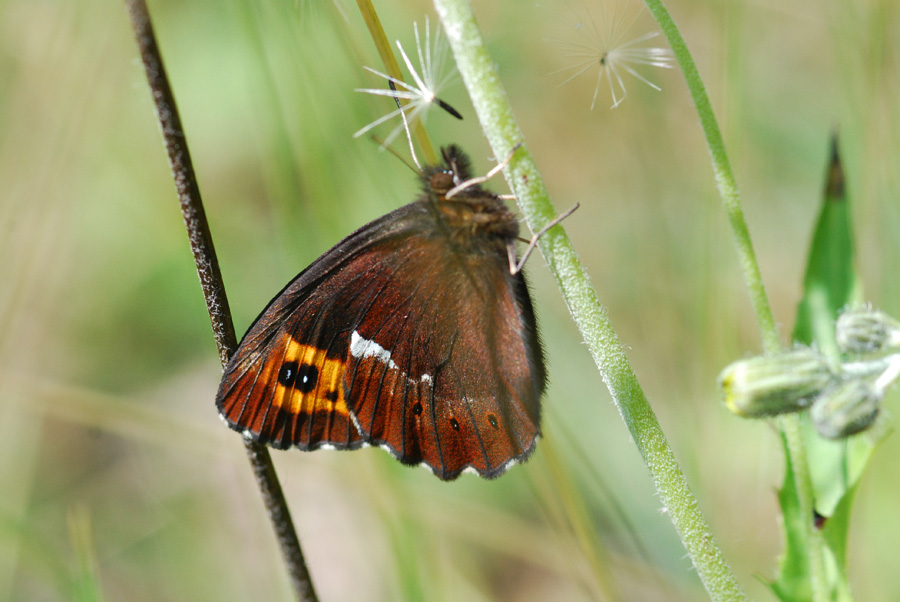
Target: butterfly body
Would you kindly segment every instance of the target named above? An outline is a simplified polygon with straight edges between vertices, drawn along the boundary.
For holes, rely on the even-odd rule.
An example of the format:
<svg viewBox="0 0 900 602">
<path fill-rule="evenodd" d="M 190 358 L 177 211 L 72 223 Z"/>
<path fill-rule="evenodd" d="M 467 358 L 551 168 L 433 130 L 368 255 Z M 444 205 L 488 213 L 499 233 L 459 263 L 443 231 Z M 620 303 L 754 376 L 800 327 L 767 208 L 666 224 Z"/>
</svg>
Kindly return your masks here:
<svg viewBox="0 0 900 602">
<path fill-rule="evenodd" d="M 360 228 L 306 268 L 274 299 L 251 326 L 225 372 L 216 401 L 225 423 L 251 439 L 277 447 L 354 449 L 366 444 L 381 445 L 404 464 L 424 464 L 443 480 L 455 479 L 465 469 L 493 478 L 532 452 L 539 433 L 540 400 L 545 384 L 545 367 L 529 293 L 522 273 L 511 273 L 508 251 L 518 237 L 518 224 L 501 199 L 477 186 L 465 188 L 449 199 L 444 195 L 468 174 L 468 161 L 456 146 L 444 150 L 445 165 L 425 171 L 423 197 Z"/>
</svg>

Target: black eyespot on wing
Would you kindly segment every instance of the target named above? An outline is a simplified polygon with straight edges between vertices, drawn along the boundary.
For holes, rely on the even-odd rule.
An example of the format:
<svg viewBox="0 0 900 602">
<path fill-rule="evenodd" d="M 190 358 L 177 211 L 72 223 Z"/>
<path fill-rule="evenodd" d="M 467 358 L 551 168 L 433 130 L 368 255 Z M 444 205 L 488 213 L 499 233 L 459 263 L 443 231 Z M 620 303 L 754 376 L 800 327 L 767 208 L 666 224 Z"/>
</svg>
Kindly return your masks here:
<svg viewBox="0 0 900 602">
<path fill-rule="evenodd" d="M 291 361 L 289 362 L 285 362 L 281 367 L 278 374 L 278 381 L 282 386 L 290 388 L 294 385 L 297 375 L 299 365 L 298 362 Z"/>
<path fill-rule="evenodd" d="M 308 393 L 314 390 L 318 381 L 319 370 L 315 366 L 308 364 L 303 364 L 299 366 L 294 384 L 295 388 L 302 393 Z"/>
</svg>

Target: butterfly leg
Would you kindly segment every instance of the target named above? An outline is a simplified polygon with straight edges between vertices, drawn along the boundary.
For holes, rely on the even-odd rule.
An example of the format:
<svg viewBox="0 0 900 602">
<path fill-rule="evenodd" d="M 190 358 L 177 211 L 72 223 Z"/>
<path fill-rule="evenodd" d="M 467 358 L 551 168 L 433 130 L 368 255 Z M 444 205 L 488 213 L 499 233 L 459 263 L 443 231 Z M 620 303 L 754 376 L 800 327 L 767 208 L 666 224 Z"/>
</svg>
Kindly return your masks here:
<svg viewBox="0 0 900 602">
<path fill-rule="evenodd" d="M 572 208 L 559 215 L 546 225 L 528 241 L 528 245 L 521 259 L 517 263 L 515 259 L 515 251 L 512 241 L 508 247 L 508 255 L 510 263 L 510 273 L 514 275 L 521 271 L 528 257 L 534 249 L 540 237 L 553 227 L 569 216 L 580 207 L 580 203 L 576 203 Z"/>
</svg>

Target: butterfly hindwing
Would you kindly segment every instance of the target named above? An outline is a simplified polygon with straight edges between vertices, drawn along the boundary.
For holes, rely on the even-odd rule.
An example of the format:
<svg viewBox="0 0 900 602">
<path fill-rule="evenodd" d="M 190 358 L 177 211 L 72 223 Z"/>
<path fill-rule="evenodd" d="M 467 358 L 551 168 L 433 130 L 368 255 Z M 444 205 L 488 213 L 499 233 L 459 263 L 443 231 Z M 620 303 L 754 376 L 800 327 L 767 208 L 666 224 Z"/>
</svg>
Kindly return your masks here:
<svg viewBox="0 0 900 602">
<path fill-rule="evenodd" d="M 529 330 L 533 316 L 523 277 L 510 275 L 506 257 L 479 256 L 477 269 L 446 250 L 446 245 L 417 243 L 420 254 L 405 266 L 411 272 L 393 282 L 385 292 L 398 301 L 387 316 L 377 311 L 365 315 L 353 332 L 345 381 L 348 389 L 347 404 L 361 431 L 374 443 L 382 445 L 405 464 L 426 464 L 441 478 L 452 479 L 469 466 L 484 477 L 503 473 L 512 459 L 521 459 L 533 448 L 539 429 L 539 399 L 543 382 L 543 365 L 531 360 L 540 354 L 535 332 Z M 392 268 L 393 275 L 403 268 Z"/>
</svg>

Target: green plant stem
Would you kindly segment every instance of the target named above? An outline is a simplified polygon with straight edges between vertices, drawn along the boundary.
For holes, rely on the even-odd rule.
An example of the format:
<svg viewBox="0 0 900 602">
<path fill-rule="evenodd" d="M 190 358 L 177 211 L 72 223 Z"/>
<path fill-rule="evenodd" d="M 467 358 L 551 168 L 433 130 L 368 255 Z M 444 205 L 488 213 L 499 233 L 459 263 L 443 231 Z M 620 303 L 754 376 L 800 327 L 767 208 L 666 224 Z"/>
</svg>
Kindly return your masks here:
<svg viewBox="0 0 900 602">
<path fill-rule="evenodd" d="M 539 240 L 539 247 L 558 283 L 566 303 L 636 444 L 648 467 L 662 502 L 684 544 L 703 583 L 713 600 L 746 600 L 745 596 L 718 546 L 635 376 L 620 342 L 612 327 L 564 230 L 557 225 Z M 436 9 L 446 33 L 460 72 L 483 128 L 496 157 L 507 157 L 523 136 L 513 116 L 494 64 L 488 54 L 468 0 L 435 0 Z M 515 154 L 503 172 L 531 229 L 536 231 L 556 215 L 541 178 L 527 149 L 524 145 Z"/>
<path fill-rule="evenodd" d="M 712 106 L 695 63 L 674 21 L 661 0 L 643 0 L 667 39 L 682 72 L 695 105 L 708 146 L 717 185 L 731 228 L 744 278 L 757 319 L 766 353 L 775 353 L 781 349 L 774 317 L 769 304 L 743 212 L 735 180 Z M 824 561 L 824 548 L 821 536 L 813 523 L 813 488 L 806 451 L 800 434 L 799 419 L 795 414 L 779 419 L 778 424 L 785 436 L 789 455 L 793 467 L 801 512 L 807 516 L 807 533 L 811 588 L 815 602 L 827 600 Z"/>
<path fill-rule="evenodd" d="M 821 533 L 814 525 L 814 490 L 807 456 L 800 425 L 799 414 L 784 414 L 776 422 L 784 437 L 793 469 L 798 505 L 802 514 L 808 517 L 806 521 L 806 536 L 808 555 L 810 588 L 813 602 L 825 602 L 830 600 L 825 563 L 825 544 Z"/>
<path fill-rule="evenodd" d="M 764 349 L 771 354 L 781 349 L 774 318 L 769 304 L 743 212 L 736 184 L 721 134 L 706 90 L 689 50 L 676 25 L 661 0 L 645 0 L 646 5 L 658 23 L 666 37 L 682 72 L 695 105 L 708 146 L 717 185 L 734 237 L 739 259 L 763 340 Z"/>
</svg>

